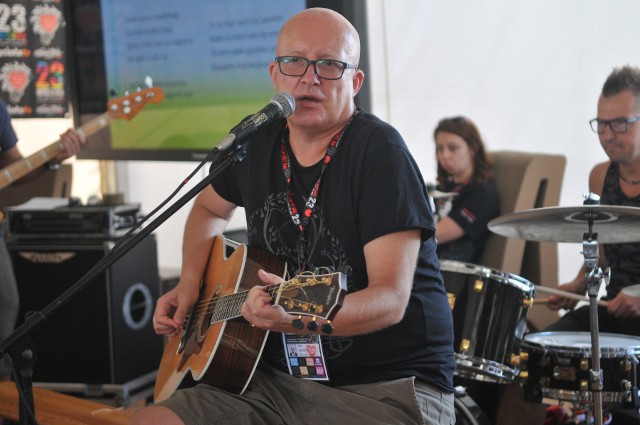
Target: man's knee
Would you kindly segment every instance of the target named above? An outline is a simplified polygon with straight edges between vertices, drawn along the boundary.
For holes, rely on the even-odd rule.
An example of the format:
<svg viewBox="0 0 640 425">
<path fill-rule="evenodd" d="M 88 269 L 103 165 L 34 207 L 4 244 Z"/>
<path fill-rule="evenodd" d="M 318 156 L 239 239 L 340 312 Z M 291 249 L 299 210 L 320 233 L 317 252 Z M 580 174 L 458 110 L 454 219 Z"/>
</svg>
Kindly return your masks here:
<svg viewBox="0 0 640 425">
<path fill-rule="evenodd" d="M 132 417 L 129 423 L 131 425 L 155 425 L 159 424 L 168 425 L 185 425 L 176 414 L 168 408 L 160 406 L 150 406 L 139 411 Z"/>
</svg>

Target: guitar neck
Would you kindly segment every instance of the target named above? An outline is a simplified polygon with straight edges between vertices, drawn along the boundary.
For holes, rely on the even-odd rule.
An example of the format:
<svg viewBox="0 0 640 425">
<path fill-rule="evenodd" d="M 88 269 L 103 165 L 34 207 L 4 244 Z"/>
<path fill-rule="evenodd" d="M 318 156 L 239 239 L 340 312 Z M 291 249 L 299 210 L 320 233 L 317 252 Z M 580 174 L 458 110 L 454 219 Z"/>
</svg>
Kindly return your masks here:
<svg viewBox="0 0 640 425">
<path fill-rule="evenodd" d="M 48 162 L 65 149 L 64 144 L 59 140 L 39 151 L 21 160 L 11 163 L 0 171 L 0 190 L 1 190 Z M 80 127 L 77 132 L 84 135 L 85 138 L 90 136 L 109 124 L 112 121 L 107 113 L 103 113 Z"/>
<path fill-rule="evenodd" d="M 219 297 L 207 302 L 206 306 L 207 312 L 211 314 L 211 324 L 237 318 L 242 316 L 241 311 L 242 305 L 247 298 L 249 291 L 242 291 L 233 294 Z M 276 298 L 280 284 L 268 285 L 268 291 L 274 301 Z"/>
<path fill-rule="evenodd" d="M 284 308 L 287 313 L 310 316 L 331 320 L 341 305 L 346 289 L 346 279 L 344 274 L 335 272 L 327 275 L 300 275 L 290 280 L 267 286 L 267 292 L 271 296 L 273 305 L 278 305 Z M 194 317 L 207 316 L 210 324 L 236 318 L 241 316 L 241 307 L 248 296 L 249 291 L 243 291 L 224 296 L 214 297 L 199 304 L 194 312 Z"/>
</svg>

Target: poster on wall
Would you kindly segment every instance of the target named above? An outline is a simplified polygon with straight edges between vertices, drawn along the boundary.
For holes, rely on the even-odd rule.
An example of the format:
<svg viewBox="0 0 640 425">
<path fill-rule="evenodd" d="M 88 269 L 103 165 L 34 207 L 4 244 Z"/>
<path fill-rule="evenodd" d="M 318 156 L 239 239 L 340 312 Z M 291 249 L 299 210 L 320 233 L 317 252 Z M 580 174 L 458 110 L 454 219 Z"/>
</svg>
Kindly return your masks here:
<svg viewBox="0 0 640 425">
<path fill-rule="evenodd" d="M 64 28 L 63 0 L 4 0 L 0 5 L 0 96 L 5 103 L 11 116 L 18 118 L 67 117 L 69 89 L 65 80 L 66 52 L 66 40 Z"/>
</svg>

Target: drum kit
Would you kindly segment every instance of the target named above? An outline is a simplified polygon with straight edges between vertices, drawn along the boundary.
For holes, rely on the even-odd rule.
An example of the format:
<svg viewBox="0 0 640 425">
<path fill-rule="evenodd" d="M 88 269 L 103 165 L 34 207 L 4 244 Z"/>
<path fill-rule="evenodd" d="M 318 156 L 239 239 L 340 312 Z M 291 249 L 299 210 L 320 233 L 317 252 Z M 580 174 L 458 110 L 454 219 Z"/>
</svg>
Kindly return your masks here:
<svg viewBox="0 0 640 425">
<path fill-rule="evenodd" d="M 549 404 L 572 403 L 575 408 L 585 410 L 587 416 L 592 414 L 595 425 L 603 425 L 603 408 L 633 407 L 638 411 L 638 390 L 636 380 L 636 365 L 640 356 L 640 337 L 617 334 L 599 333 L 597 304 L 604 305 L 597 298 L 601 283 L 608 284 L 609 270 L 602 271 L 598 266 L 598 244 L 640 242 L 640 208 L 600 205 L 596 195 L 588 194 L 584 205 L 573 207 L 550 207 L 521 211 L 501 216 L 489 222 L 488 226 L 491 231 L 502 236 L 540 242 L 582 242 L 586 269 L 585 282 L 588 298 L 536 285 L 518 276 L 478 265 L 441 259 L 441 268 L 454 320 L 454 346 L 457 365 L 456 375 L 474 380 L 502 384 L 521 383 L 526 400 Z M 579 297 L 589 302 L 591 327 L 590 332 L 544 332 L 525 334 L 527 325 L 527 313 L 536 296 L 536 290 L 545 291 L 569 297 Z"/>
</svg>

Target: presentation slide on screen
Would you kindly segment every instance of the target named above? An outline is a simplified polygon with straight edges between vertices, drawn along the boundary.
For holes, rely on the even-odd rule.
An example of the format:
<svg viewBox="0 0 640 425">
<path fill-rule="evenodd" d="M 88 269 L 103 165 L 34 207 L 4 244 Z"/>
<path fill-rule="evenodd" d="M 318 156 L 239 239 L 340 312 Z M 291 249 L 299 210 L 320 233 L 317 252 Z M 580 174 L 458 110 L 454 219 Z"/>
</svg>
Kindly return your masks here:
<svg viewBox="0 0 640 425">
<path fill-rule="evenodd" d="M 274 0 L 258 3 L 252 0 L 194 0 L 186 1 L 164 0 L 102 0 L 102 18 L 108 90 L 116 90 L 116 97 L 139 88 L 145 89 L 145 78 L 150 77 L 154 85 L 162 89 L 166 98 L 159 104 L 147 103 L 131 121 L 115 121 L 111 123 L 112 149 L 183 149 L 187 146 L 196 150 L 212 149 L 240 120 L 265 106 L 274 93 L 268 73 L 268 66 L 275 56 L 275 44 L 279 28 L 289 17 L 305 8 L 306 1 Z"/>
</svg>

